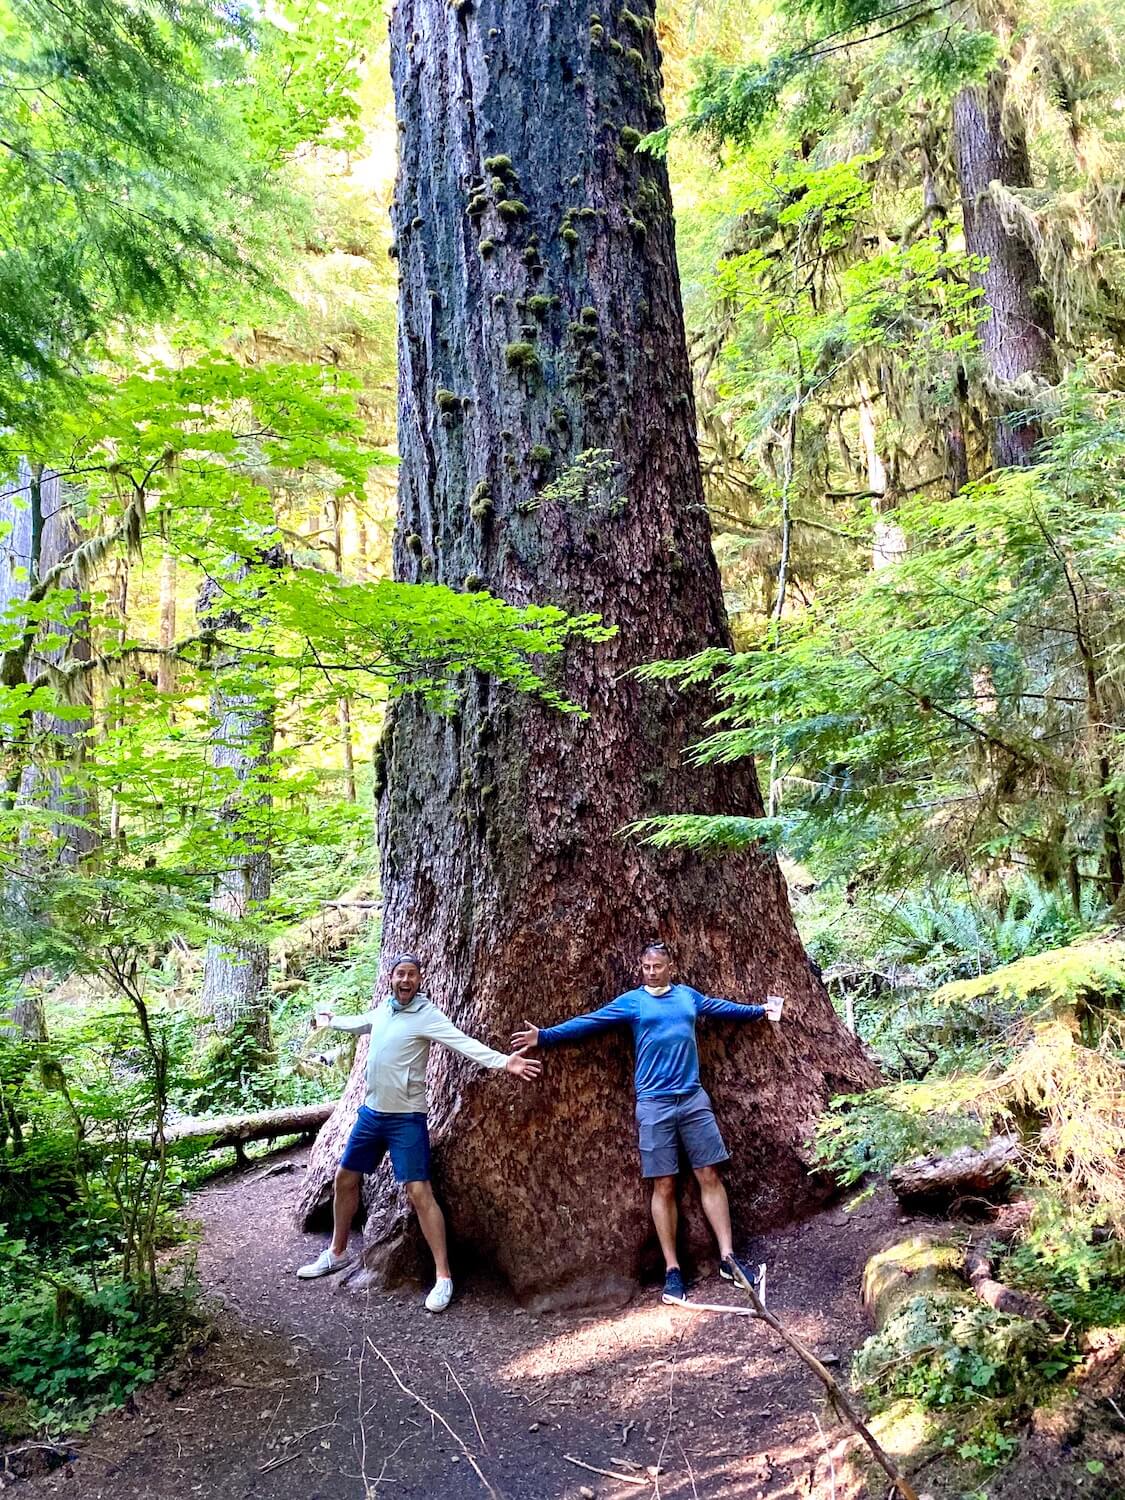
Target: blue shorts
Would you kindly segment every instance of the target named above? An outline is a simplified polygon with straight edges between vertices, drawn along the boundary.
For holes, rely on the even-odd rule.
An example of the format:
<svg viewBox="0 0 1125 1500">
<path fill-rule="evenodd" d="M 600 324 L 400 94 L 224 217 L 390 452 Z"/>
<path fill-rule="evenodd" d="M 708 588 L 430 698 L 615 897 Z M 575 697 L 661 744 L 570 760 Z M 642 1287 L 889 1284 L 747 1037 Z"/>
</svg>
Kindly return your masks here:
<svg viewBox="0 0 1125 1500">
<path fill-rule="evenodd" d="M 690 1093 L 637 1099 L 636 1112 L 643 1177 L 675 1176 L 679 1168 L 679 1148 L 681 1143 L 691 1167 L 696 1168 L 715 1165 L 728 1159 L 729 1155 L 717 1124 L 709 1096 L 701 1086 Z"/>
<path fill-rule="evenodd" d="M 389 1150 L 396 1181 L 400 1183 L 430 1180 L 430 1151 L 426 1113 L 389 1113 L 373 1111 L 363 1104 L 360 1109 L 339 1164 L 343 1168 L 360 1173 L 374 1173 Z"/>
</svg>

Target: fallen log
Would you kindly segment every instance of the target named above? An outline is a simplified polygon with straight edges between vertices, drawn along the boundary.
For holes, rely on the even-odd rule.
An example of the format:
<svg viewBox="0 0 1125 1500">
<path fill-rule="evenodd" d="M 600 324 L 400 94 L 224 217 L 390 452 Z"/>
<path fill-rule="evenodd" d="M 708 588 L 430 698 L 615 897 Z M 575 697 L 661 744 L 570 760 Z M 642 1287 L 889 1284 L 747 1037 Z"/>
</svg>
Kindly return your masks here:
<svg viewBox="0 0 1125 1500">
<path fill-rule="evenodd" d="M 1007 1195 L 1020 1148 L 1018 1137 L 1011 1135 L 994 1137 L 982 1148 L 962 1147 L 946 1156 L 928 1156 L 898 1166 L 889 1173 L 890 1186 L 904 1206 L 932 1209 L 948 1207 L 959 1200 L 975 1198 L 994 1201 Z"/>
<path fill-rule="evenodd" d="M 993 1277 L 993 1261 L 977 1246 L 969 1244 L 964 1255 L 964 1269 L 967 1280 L 978 1297 L 988 1305 L 1001 1312 L 1039 1323 L 1047 1321 L 1049 1314 L 1045 1304 L 1039 1297 L 1011 1288 Z"/>
<path fill-rule="evenodd" d="M 165 1142 L 169 1145 L 190 1141 L 205 1143 L 204 1149 L 238 1148 L 245 1142 L 291 1135 L 310 1135 L 319 1130 L 335 1109 L 334 1101 L 319 1104 L 289 1107 L 247 1114 L 182 1119 L 170 1124 L 165 1133 Z"/>
</svg>

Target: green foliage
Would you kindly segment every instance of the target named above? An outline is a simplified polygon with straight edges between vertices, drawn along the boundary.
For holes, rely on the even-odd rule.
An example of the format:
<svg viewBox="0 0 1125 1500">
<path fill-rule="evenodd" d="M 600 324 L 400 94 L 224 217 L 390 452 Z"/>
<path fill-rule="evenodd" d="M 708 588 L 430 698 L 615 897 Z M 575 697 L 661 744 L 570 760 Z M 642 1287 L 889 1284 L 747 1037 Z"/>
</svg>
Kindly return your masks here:
<svg viewBox="0 0 1125 1500">
<path fill-rule="evenodd" d="M 819 857 L 822 868 L 862 869 L 873 882 L 895 888 L 931 872 L 1006 859 L 1032 869 L 1042 885 L 1079 887 L 1084 877 L 1110 870 L 1119 827 L 1115 788 L 1122 773 L 1120 742 L 1103 728 L 1101 702 L 1120 691 L 1119 612 L 1122 554 L 1114 516 L 1121 502 L 1105 453 L 1118 442 L 1125 411 L 1116 395 L 1095 399 L 1074 390 L 1041 465 L 985 481 L 946 503 L 905 502 L 898 513 L 911 550 L 895 567 L 867 573 L 821 597 L 799 619 L 761 627 L 751 648 L 723 659 L 708 653 L 689 663 L 653 666 L 647 675 L 690 683 L 712 674 L 722 706 L 695 754 L 700 763 L 725 763 L 751 753 L 773 758 L 792 791 L 782 816 L 787 847 L 799 858 Z M 682 842 L 699 844 L 703 828 L 682 828 Z M 1084 753 L 1089 743 L 1102 746 L 1098 757 Z"/>
<path fill-rule="evenodd" d="M 357 106 L 345 86 L 372 11 L 363 3 L 341 13 L 302 2 L 274 9 L 268 21 L 249 6 L 146 0 L 127 6 L 82 0 L 63 8 L 49 0 L 7 0 L 0 8 L 0 251 L 0 301 L 6 310 L 0 340 L 0 411 L 5 425 L 43 426 L 56 400 L 89 356 L 100 353 L 116 320 L 167 315 L 213 292 L 226 296 L 231 279 L 247 286 L 268 280 L 266 244 L 275 264 L 283 233 L 277 176 L 285 154 L 334 133 L 343 145 Z"/>
<path fill-rule="evenodd" d="M 925 1407 L 947 1407 L 1010 1393 L 1019 1383 L 1031 1379 L 1050 1348 L 1044 1333 L 1025 1321 L 1001 1313 L 964 1295 L 933 1291 L 907 1299 L 878 1334 L 867 1340 L 857 1353 L 853 1365 L 853 1380 L 882 1399 L 908 1395 Z"/>
<path fill-rule="evenodd" d="M 123 1282 L 98 1285 L 89 1275 L 73 1274 L 13 1292 L 10 1282 L 0 1300 L 0 1388 L 24 1401 L 21 1426 L 5 1434 L 15 1438 L 45 1425 L 57 1430 L 84 1429 L 99 1412 L 121 1405 L 140 1385 L 150 1382 L 180 1336 L 192 1305 L 183 1295 L 166 1295 L 154 1302 Z M 29 1249 L 17 1240 L 4 1246 L 4 1256 Z"/>
</svg>

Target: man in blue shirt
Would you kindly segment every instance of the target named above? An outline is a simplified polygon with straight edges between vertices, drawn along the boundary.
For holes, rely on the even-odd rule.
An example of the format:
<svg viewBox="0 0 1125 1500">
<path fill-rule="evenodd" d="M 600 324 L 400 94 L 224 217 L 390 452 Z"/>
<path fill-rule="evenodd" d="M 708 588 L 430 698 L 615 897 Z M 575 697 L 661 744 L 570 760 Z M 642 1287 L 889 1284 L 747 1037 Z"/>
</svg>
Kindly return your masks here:
<svg viewBox="0 0 1125 1500">
<path fill-rule="evenodd" d="M 734 1256 L 728 1197 L 717 1166 L 729 1158 L 709 1097 L 700 1084 L 695 1031 L 697 1016 L 710 1015 L 740 1020 L 780 1020 L 783 1000 L 769 995 L 765 1005 L 744 1005 L 703 995 L 686 985 L 673 983 L 673 963 L 665 944 L 653 943 L 641 955 L 642 984 L 595 1011 L 542 1030 L 528 1022 L 513 1038 L 513 1048 L 550 1047 L 582 1039 L 614 1025 L 630 1024 L 635 1042 L 636 1115 L 643 1175 L 653 1183 L 652 1215 L 666 1264 L 664 1302 L 685 1302 L 686 1294 L 676 1246 L 678 1219 L 676 1184 L 681 1144 L 698 1180 L 703 1209 L 719 1244 L 721 1276 L 733 1281 L 738 1270 L 754 1285 L 758 1274 Z"/>
</svg>

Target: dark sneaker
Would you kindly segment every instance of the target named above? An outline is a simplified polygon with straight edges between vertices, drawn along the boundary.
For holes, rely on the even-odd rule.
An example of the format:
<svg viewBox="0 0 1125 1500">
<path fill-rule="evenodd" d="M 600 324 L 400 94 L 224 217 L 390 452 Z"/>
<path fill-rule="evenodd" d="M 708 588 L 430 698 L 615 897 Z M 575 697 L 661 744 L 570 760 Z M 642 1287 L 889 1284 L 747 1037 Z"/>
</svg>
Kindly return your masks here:
<svg viewBox="0 0 1125 1500">
<path fill-rule="evenodd" d="M 723 1258 L 720 1262 L 720 1274 L 722 1278 L 741 1286 L 743 1278 L 761 1298 L 764 1288 L 764 1265 L 755 1267 L 739 1257 L 732 1255 Z"/>
<path fill-rule="evenodd" d="M 662 1299 L 663 1303 L 681 1304 L 687 1301 L 686 1289 L 682 1273 L 679 1268 L 674 1268 L 667 1271 L 663 1290 Z"/>
</svg>

